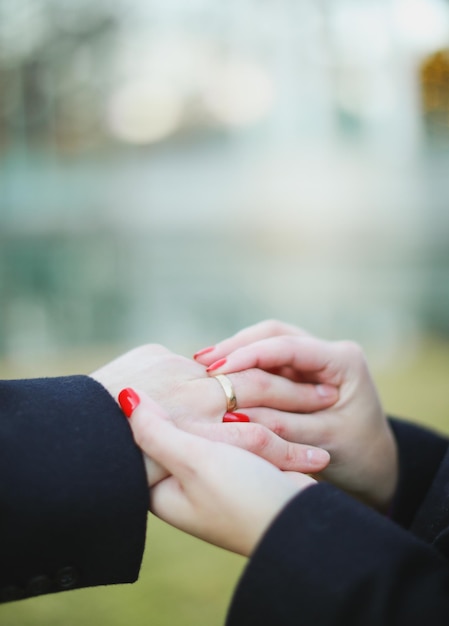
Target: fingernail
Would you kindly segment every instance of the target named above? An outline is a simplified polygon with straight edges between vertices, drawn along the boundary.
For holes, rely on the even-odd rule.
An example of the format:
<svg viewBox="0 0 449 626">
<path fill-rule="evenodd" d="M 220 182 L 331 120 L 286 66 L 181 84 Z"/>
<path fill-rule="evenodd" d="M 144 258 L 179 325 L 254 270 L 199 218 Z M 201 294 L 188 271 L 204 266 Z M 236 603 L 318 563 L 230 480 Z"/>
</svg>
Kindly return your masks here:
<svg viewBox="0 0 449 626">
<path fill-rule="evenodd" d="M 118 401 L 126 417 L 130 418 L 134 410 L 140 405 L 140 399 L 136 392 L 131 388 L 125 388 L 119 393 L 118 397 Z"/>
<path fill-rule="evenodd" d="M 222 422 L 226 423 L 237 422 L 250 422 L 250 418 L 245 414 L 237 412 L 227 412 L 223 417 Z"/>
<path fill-rule="evenodd" d="M 330 455 L 327 451 L 320 448 L 308 448 L 306 454 L 307 460 L 310 466 L 314 466 L 322 468 L 327 465 L 330 459 Z"/>
<path fill-rule="evenodd" d="M 202 356 L 211 352 L 215 349 L 215 346 L 210 346 L 212 347 L 207 347 L 197 352 L 193 355 L 193 358 L 196 359 L 201 356 Z"/>
<path fill-rule="evenodd" d="M 318 385 L 316 386 L 316 390 L 319 396 L 326 398 L 337 395 L 336 394 L 336 389 L 334 386 L 328 385 L 322 384 L 324 385 Z"/>
<path fill-rule="evenodd" d="M 206 369 L 207 372 L 210 372 L 220 368 L 221 367 L 226 363 L 227 360 L 226 357 L 215 362 L 208 367 Z"/>
</svg>

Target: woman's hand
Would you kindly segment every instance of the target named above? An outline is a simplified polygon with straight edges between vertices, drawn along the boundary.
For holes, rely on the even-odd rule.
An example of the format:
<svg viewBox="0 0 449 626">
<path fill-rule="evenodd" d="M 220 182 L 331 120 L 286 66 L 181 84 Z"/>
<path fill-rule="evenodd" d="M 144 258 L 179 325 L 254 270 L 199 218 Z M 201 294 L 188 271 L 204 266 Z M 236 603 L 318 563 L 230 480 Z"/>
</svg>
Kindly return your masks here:
<svg viewBox="0 0 449 626">
<path fill-rule="evenodd" d="M 282 469 L 315 473 L 323 469 L 329 463 L 329 455 L 324 451 L 300 444 L 292 443 L 280 438 L 263 425 L 256 423 L 221 423 L 226 410 L 226 397 L 219 382 L 208 376 L 204 366 L 170 351 L 164 347 L 156 344 L 149 344 L 137 348 L 123 355 L 94 372 L 91 376 L 99 382 L 116 398 L 120 390 L 125 387 L 138 387 L 154 399 L 180 427 L 213 440 L 224 441 L 256 453 Z M 260 403 L 266 407 L 277 404 L 278 398 L 283 397 L 286 402 L 293 402 L 301 387 L 283 379 L 265 374 L 261 378 L 256 371 L 251 374 L 243 372 L 232 377 L 240 407 L 251 406 L 252 399 L 257 397 Z M 167 473 L 146 458 L 148 481 L 150 485 Z M 329 400 L 312 391 L 307 395 L 307 406 L 315 408 L 328 405 Z"/>
<path fill-rule="evenodd" d="M 197 353 L 196 359 L 207 367 L 212 375 L 258 369 L 284 376 L 290 380 L 315 385 L 333 385 L 339 389 L 339 397 L 333 406 L 315 411 L 287 411 L 280 404 L 277 411 L 260 409 L 247 411 L 251 420 L 263 424 L 287 440 L 321 447 L 331 454 L 331 463 L 321 476 L 380 510 L 384 510 L 388 507 L 396 487 L 398 468 L 396 444 L 386 418 L 361 348 L 353 342 L 329 342 L 320 340 L 299 329 L 278 322 L 268 321 L 250 327 L 210 349 Z"/>
<path fill-rule="evenodd" d="M 171 474 L 151 489 L 151 510 L 159 517 L 177 528 L 211 543 L 246 556 L 250 555 L 272 521 L 289 500 L 302 490 L 314 484 L 314 480 L 307 475 L 281 471 L 266 461 L 248 452 L 226 444 L 209 441 L 176 428 L 161 408 L 139 390 L 136 402 L 137 407 L 132 414 L 130 421 L 136 443 L 140 446 L 144 453 L 153 459 Z"/>
<path fill-rule="evenodd" d="M 135 348 L 94 372 L 91 376 L 98 381 L 115 397 L 122 388 L 135 386 L 142 389 L 164 408 L 181 427 L 185 421 L 221 422 L 226 410 L 226 400 L 223 390 L 218 382 L 208 376 L 205 366 L 177 354 L 158 344 L 149 344 Z M 232 381 L 238 401 L 239 410 L 257 406 L 278 408 L 280 404 L 287 410 L 293 410 L 300 404 L 304 411 L 314 411 L 331 405 L 339 397 L 335 387 L 327 386 L 323 394 L 315 385 L 303 384 L 299 381 L 295 383 L 284 378 L 260 371 L 250 372 L 245 371 L 234 375 Z"/>
</svg>

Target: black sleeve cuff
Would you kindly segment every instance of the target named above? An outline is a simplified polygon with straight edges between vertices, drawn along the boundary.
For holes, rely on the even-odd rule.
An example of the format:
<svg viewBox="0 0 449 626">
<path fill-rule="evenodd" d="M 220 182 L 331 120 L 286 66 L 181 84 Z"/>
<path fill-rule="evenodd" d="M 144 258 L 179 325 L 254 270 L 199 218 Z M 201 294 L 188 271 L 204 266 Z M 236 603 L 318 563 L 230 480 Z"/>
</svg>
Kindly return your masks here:
<svg viewBox="0 0 449 626">
<path fill-rule="evenodd" d="M 391 511 L 391 518 L 405 528 L 409 528 L 433 481 L 440 465 L 448 449 L 449 440 L 425 428 L 401 420 L 389 418 L 397 442 L 399 455 L 399 480 Z"/>
<path fill-rule="evenodd" d="M 0 601 L 72 588 L 134 581 L 138 575 L 144 548 L 149 495 L 142 455 L 134 442 L 129 426 L 115 401 L 101 385 L 86 375 L 60 378 L 0 382 L 0 534 L 1 540 Z"/>
</svg>

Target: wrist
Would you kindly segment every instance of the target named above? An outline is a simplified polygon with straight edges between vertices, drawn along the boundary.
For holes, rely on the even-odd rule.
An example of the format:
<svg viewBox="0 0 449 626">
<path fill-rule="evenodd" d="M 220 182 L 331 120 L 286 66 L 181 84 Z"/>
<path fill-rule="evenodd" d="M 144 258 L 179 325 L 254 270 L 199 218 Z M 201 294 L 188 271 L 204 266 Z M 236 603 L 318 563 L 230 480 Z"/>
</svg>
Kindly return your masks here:
<svg viewBox="0 0 449 626">
<path fill-rule="evenodd" d="M 388 435 L 385 447 L 385 471 L 378 482 L 378 492 L 376 498 L 376 507 L 379 512 L 386 514 L 391 510 L 391 505 L 397 489 L 399 477 L 399 466 L 398 451 L 396 441 L 389 427 L 388 429 Z"/>
<path fill-rule="evenodd" d="M 100 369 L 88 375 L 92 379 L 98 383 L 108 392 L 115 402 L 117 402 L 117 397 L 124 385 L 117 380 L 112 377 L 108 376 L 105 370 L 107 368 L 100 368 Z"/>
<path fill-rule="evenodd" d="M 247 543 L 245 549 L 241 554 L 250 557 L 257 548 L 271 527 L 282 514 L 292 501 L 301 497 L 303 493 L 309 490 L 309 488 L 318 485 L 317 481 L 309 476 L 293 473 L 292 476 L 301 477 L 301 484 L 296 484 L 292 481 L 290 485 L 285 485 L 283 489 L 279 489 L 277 493 L 277 497 L 272 499 L 271 502 L 267 502 L 267 507 L 264 515 L 259 514 L 257 520 L 256 518 L 248 531 Z"/>
<path fill-rule="evenodd" d="M 390 509 L 397 487 L 399 470 L 397 445 L 391 430 L 388 425 L 379 447 L 373 446 L 373 459 L 374 466 L 368 471 L 371 478 L 371 488 L 366 490 L 360 499 L 381 513 L 387 514 Z"/>
</svg>

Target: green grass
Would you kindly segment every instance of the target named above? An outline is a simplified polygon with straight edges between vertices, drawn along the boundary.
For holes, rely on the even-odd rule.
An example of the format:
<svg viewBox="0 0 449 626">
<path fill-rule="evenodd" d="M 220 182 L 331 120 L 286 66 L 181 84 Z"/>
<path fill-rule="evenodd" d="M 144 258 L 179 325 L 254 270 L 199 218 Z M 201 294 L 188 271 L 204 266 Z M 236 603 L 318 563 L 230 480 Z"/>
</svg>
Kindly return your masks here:
<svg viewBox="0 0 449 626">
<path fill-rule="evenodd" d="M 449 343 L 433 340 L 429 340 L 417 351 L 413 355 L 409 355 L 397 362 L 393 362 L 380 371 L 376 372 L 375 379 L 381 394 L 383 405 L 389 414 L 407 418 L 420 423 L 425 424 L 442 432 L 449 434 Z"/>
<path fill-rule="evenodd" d="M 78 626 L 82 624 L 121 626 L 131 624 L 135 626 L 213 626 L 222 624 L 234 585 L 244 564 L 244 559 L 208 545 L 169 527 L 152 516 L 149 520 L 147 546 L 139 581 L 135 584 L 80 590 L 36 598 L 0 606 L 0 625 L 5 626 Z"/>
<path fill-rule="evenodd" d="M 147 548 L 139 581 L 133 585 L 73 591 L 0 606 L 0 626 L 77 626 L 81 624 L 149 626 L 220 626 L 223 622 L 232 591 L 245 563 L 244 559 L 207 545 L 175 530 L 151 517 L 148 526 Z M 390 413 L 414 419 L 449 433 L 449 345 L 430 341 L 419 351 L 399 362 L 393 362 L 375 374 L 385 407 Z M 6 365 L 0 366 L 0 376 L 14 377 L 82 371 L 87 371 L 81 355 L 62 362 Z"/>
</svg>

